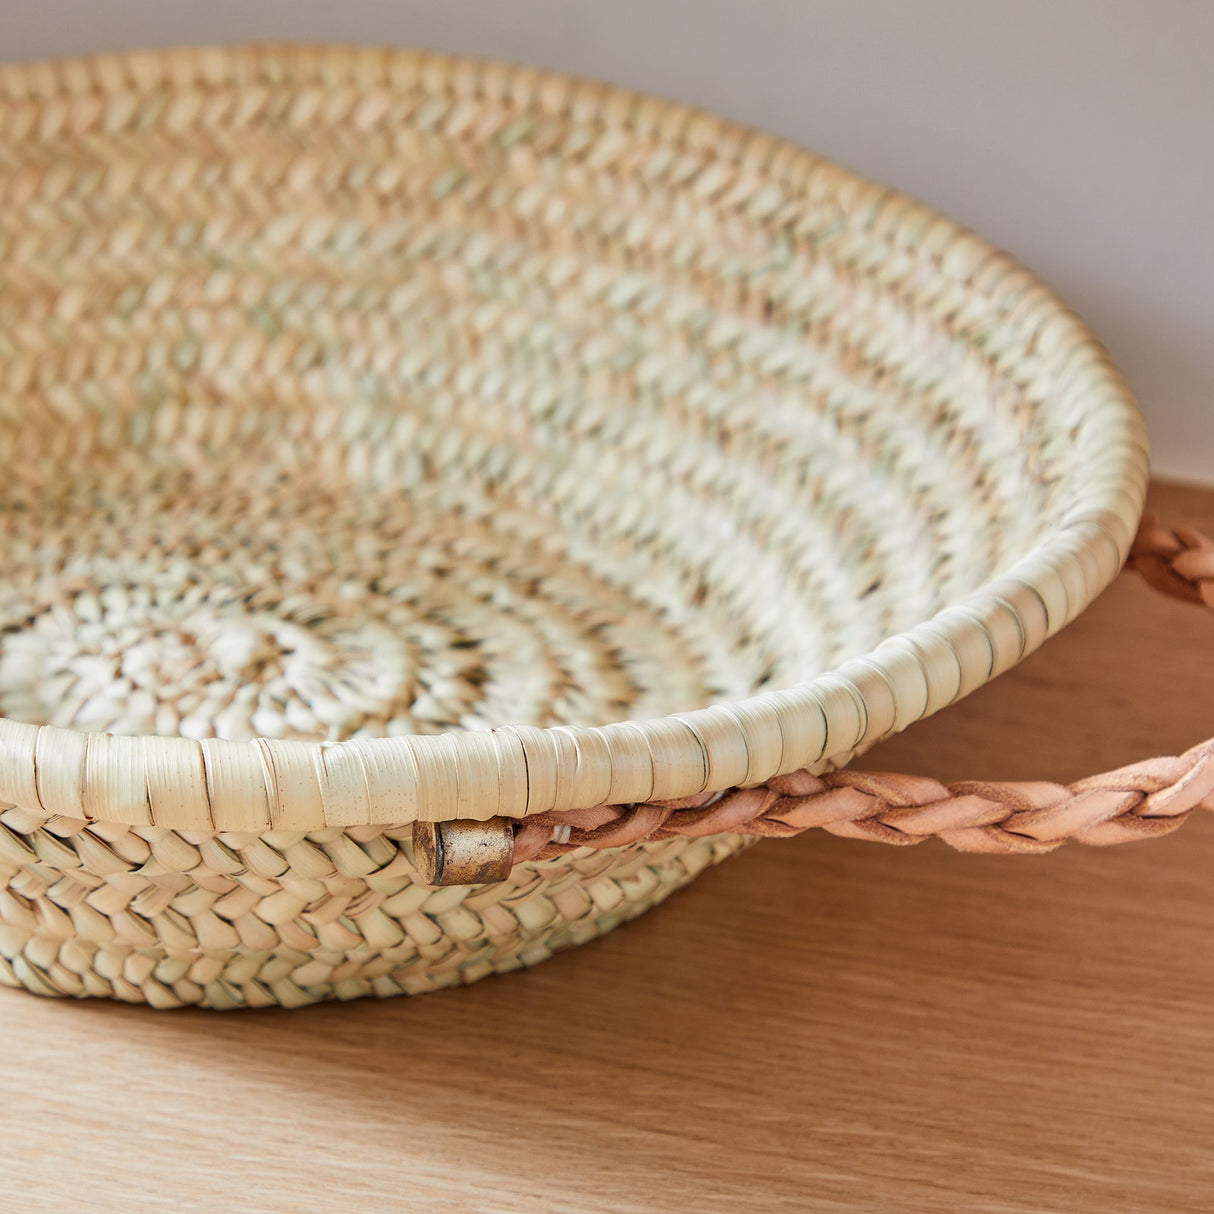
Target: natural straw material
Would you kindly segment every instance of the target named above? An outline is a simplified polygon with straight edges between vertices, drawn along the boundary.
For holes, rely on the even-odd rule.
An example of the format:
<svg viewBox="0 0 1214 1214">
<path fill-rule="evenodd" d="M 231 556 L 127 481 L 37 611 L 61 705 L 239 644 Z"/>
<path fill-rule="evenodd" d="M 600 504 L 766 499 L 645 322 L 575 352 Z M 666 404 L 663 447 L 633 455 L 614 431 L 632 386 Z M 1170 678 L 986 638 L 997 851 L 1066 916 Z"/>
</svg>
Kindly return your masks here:
<svg viewBox="0 0 1214 1214">
<path fill-rule="evenodd" d="M 1139 519 L 1146 478 L 1146 441 L 1129 393 L 1090 334 L 1023 268 L 929 210 L 785 144 L 667 103 L 527 70 L 394 52 L 259 48 L 142 54 L 0 70 L 0 519 L 6 556 L 0 595 L 0 770 L 3 952 L 14 979 L 39 990 L 230 1005 L 427 988 L 532 960 L 638 912 L 743 839 L 672 840 L 524 865 L 500 888 L 427 890 L 411 883 L 410 822 L 517 817 L 702 796 L 833 767 L 1005 670 L 1078 613 L 1121 567 Z"/>
</svg>

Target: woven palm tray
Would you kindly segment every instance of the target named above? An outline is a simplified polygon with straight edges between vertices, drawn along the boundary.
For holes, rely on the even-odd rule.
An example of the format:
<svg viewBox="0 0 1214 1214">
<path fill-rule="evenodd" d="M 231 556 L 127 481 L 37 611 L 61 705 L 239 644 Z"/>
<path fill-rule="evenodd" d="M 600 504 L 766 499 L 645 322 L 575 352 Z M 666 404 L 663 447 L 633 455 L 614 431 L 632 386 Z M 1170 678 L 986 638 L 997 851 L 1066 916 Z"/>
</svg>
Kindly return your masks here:
<svg viewBox="0 0 1214 1214">
<path fill-rule="evenodd" d="M 513 67 L 383 50 L 251 48 L 137 54 L 0 69 L 0 527 L 0 981 L 51 994 L 226 1008 L 429 991 L 531 964 L 632 918 L 755 838 L 812 827 L 900 842 L 942 833 L 958 846 L 1039 851 L 1069 834 L 1133 836 L 1170 812 L 1141 802 L 1195 770 L 1196 758 L 1117 807 L 1056 786 L 968 791 L 834 769 L 1008 668 L 1080 612 L 1122 567 L 1138 526 L 1148 466 L 1142 424 L 1127 389 L 1087 330 L 1030 273 L 933 211 L 787 144 L 646 96 Z M 1176 582 L 1167 535 L 1143 555 Z"/>
</svg>

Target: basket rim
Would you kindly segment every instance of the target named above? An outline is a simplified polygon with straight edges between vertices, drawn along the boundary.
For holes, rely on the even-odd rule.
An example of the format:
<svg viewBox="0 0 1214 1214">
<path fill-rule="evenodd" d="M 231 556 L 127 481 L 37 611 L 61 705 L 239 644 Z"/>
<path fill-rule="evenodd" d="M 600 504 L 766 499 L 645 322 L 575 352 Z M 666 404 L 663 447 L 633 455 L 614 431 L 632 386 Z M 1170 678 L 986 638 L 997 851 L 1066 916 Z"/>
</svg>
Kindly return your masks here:
<svg viewBox="0 0 1214 1214">
<path fill-rule="evenodd" d="M 50 815 L 186 830 L 266 833 L 529 814 L 682 797 L 755 784 L 796 769 L 831 767 L 960 698 L 1021 659 L 1081 612 L 1115 576 L 1128 553 L 1144 504 L 1149 461 L 1145 430 L 1131 392 L 1092 333 L 1051 291 L 1017 262 L 939 212 L 792 144 L 684 105 L 577 77 L 484 59 L 389 48 L 260 44 L 137 51 L 0 66 L 0 104 L 40 106 L 44 128 L 78 131 L 105 120 L 98 98 L 124 90 L 260 87 L 284 83 L 355 89 L 420 87 L 462 99 L 495 98 L 606 123 L 756 167 L 787 186 L 826 178 L 887 242 L 931 249 L 969 288 L 1011 306 L 1039 343 L 1064 352 L 1069 384 L 1087 391 L 1101 412 L 1102 446 L 1080 478 L 1084 502 L 1032 549 L 963 599 L 805 684 L 669 716 L 589 727 L 515 727 L 330 742 L 263 739 L 245 742 L 91 733 L 0 719 L 0 799 Z"/>
</svg>

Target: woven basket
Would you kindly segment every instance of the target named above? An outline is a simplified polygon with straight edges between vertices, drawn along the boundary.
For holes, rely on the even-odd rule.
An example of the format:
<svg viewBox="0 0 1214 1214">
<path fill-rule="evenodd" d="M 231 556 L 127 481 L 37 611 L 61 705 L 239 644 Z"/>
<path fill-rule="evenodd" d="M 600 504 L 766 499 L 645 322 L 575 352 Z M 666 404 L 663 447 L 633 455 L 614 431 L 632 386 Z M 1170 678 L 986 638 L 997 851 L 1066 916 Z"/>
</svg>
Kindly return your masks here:
<svg viewBox="0 0 1214 1214">
<path fill-rule="evenodd" d="M 0 70 L 0 424 L 5 555 L 0 593 L 0 980 L 43 993 L 225 1008 L 428 991 L 533 963 L 633 917 L 755 837 L 815 826 L 871 837 L 947 834 L 961 846 L 995 845 L 995 819 L 924 818 L 922 787 L 901 820 L 854 808 L 882 789 L 823 775 L 1011 666 L 1084 608 L 1123 565 L 1140 519 L 1148 461 L 1139 414 L 1100 346 L 1055 297 L 1009 258 L 924 207 L 776 140 L 649 98 L 513 67 L 396 52 L 262 48 L 137 54 Z M 1006 839 L 1053 844 L 1023 821 Z"/>
</svg>

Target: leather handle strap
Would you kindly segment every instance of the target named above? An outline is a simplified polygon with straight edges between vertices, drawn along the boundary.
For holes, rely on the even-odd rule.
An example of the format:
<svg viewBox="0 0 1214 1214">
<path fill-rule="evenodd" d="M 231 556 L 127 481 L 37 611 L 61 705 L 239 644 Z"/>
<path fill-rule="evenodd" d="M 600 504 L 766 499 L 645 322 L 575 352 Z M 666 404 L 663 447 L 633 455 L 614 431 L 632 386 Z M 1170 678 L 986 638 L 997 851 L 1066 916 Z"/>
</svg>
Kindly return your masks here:
<svg viewBox="0 0 1214 1214">
<path fill-rule="evenodd" d="M 1176 830 L 1196 808 L 1214 809 L 1214 738 L 1178 756 L 1157 757 L 1072 783 L 968 781 L 946 784 L 924 777 L 844 769 L 818 776 L 802 770 L 774 778 L 760 786 L 688 798 L 538 815 L 515 824 L 512 850 L 503 867 L 526 860 L 548 858 L 580 847 L 607 848 L 648 840 L 732 832 L 782 838 L 816 827 L 840 835 L 905 846 L 937 836 L 962 851 L 1040 854 L 1071 840 L 1102 846 L 1156 836 Z M 1150 516 L 1144 519 L 1127 565 L 1160 592 L 1214 609 L 1214 541 L 1190 528 L 1167 529 Z"/>
</svg>

